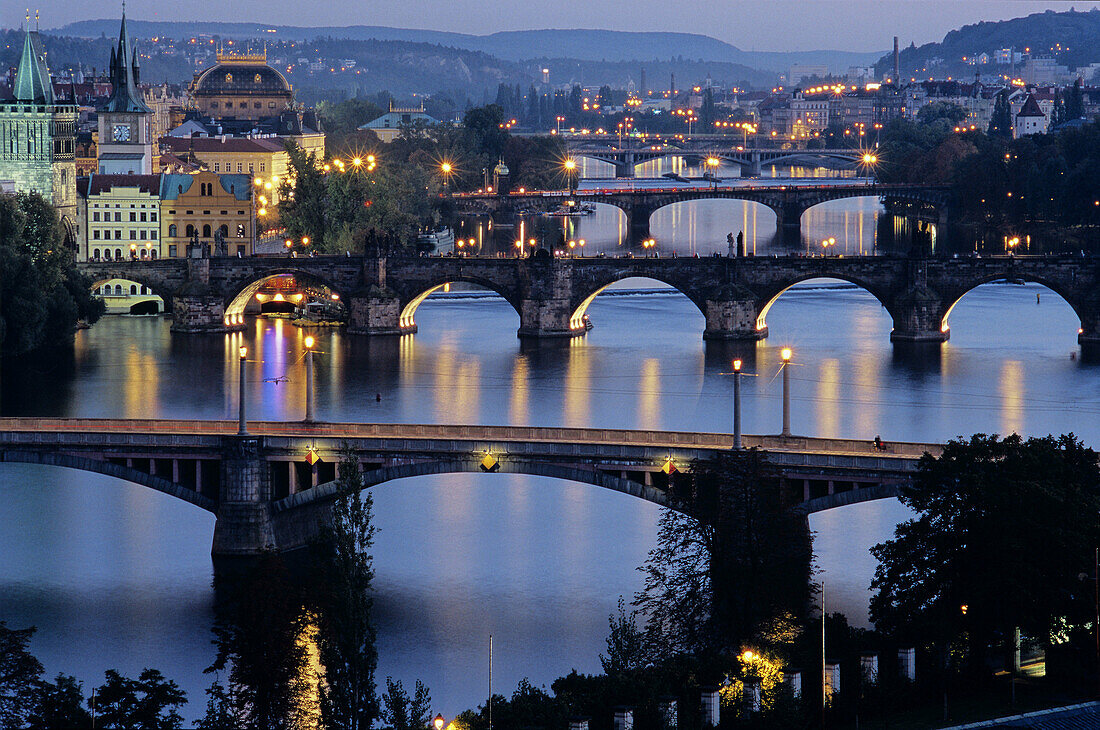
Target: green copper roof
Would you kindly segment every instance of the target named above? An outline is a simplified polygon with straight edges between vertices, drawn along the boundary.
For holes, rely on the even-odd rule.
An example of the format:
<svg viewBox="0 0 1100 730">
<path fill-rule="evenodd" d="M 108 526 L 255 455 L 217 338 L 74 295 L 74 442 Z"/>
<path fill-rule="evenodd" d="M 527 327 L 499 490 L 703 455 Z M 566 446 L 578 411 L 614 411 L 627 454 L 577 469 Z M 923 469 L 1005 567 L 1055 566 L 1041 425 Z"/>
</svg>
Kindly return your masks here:
<svg viewBox="0 0 1100 730">
<path fill-rule="evenodd" d="M 16 75 L 14 87 L 14 97 L 16 101 L 50 105 L 56 104 L 42 43 L 37 32 L 28 30 L 25 35 L 24 47 Z"/>
</svg>

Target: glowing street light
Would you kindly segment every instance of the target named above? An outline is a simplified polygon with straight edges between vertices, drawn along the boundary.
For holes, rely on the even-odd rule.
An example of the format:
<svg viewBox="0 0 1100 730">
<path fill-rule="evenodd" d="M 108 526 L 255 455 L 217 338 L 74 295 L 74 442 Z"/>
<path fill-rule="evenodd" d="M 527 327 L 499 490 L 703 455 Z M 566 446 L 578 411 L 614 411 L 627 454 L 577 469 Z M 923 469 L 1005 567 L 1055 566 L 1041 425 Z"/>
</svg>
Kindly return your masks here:
<svg viewBox="0 0 1100 730">
<path fill-rule="evenodd" d="M 239 424 L 238 435 L 243 436 L 248 436 L 246 425 L 245 368 L 247 353 L 247 347 L 241 345 L 238 350 L 239 358 L 239 391 L 238 395 L 239 407 Z"/>
<path fill-rule="evenodd" d="M 733 395 L 734 401 L 734 441 L 733 448 L 739 451 L 742 447 L 742 431 L 741 408 L 741 376 L 742 360 L 736 359 L 732 362 L 734 378 L 734 391 Z"/>
<path fill-rule="evenodd" d="M 436 730 L 442 730 L 445 724 L 445 720 L 441 714 L 437 714 L 433 720 L 433 725 Z"/>
<path fill-rule="evenodd" d="M 570 157 L 565 159 L 563 163 L 563 167 L 566 175 L 570 194 L 572 194 L 574 187 L 574 180 L 575 172 L 577 169 L 577 164 L 576 160 Z"/>
<path fill-rule="evenodd" d="M 789 348 L 783 348 L 780 354 L 782 362 L 783 382 L 783 399 L 782 422 L 782 429 L 781 436 L 786 437 L 791 437 L 790 420 L 790 387 L 789 366 L 793 351 Z"/>
<path fill-rule="evenodd" d="M 314 396 L 313 349 L 315 341 L 313 336 L 307 335 L 304 340 L 304 345 L 306 349 L 305 359 L 306 375 L 306 389 L 305 416 L 304 421 L 311 424 L 314 420 Z"/>
</svg>

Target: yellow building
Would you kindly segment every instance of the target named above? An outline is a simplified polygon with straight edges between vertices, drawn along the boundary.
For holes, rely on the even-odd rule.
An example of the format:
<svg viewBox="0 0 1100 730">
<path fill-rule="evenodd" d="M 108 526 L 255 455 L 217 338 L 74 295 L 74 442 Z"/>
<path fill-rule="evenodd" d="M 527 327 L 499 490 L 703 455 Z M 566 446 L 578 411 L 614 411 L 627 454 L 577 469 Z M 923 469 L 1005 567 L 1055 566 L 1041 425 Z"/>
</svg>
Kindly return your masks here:
<svg viewBox="0 0 1100 730">
<path fill-rule="evenodd" d="M 161 245 L 160 197 L 161 175 L 131 175 L 93 174 L 88 177 L 78 179 L 77 191 L 79 196 L 78 215 L 81 219 L 83 235 L 78 250 L 78 260 L 112 260 L 127 259 L 150 260 L 161 258 L 165 253 Z"/>
<path fill-rule="evenodd" d="M 120 279 L 110 279 L 102 282 L 96 282 L 93 288 L 93 295 L 100 297 L 105 302 L 107 314 L 158 314 L 164 312 L 164 303 L 161 297 L 154 294 L 147 287 L 128 280 Z"/>
<path fill-rule="evenodd" d="M 243 174 L 252 179 L 260 178 L 267 206 L 276 204 L 278 185 L 287 175 L 289 164 L 289 156 L 282 141 L 277 138 L 242 138 L 223 136 L 219 137 L 166 137 L 161 140 L 161 150 L 183 159 L 194 159 L 202 163 L 208 171 L 218 174 Z M 321 135 L 321 147 L 323 155 L 323 135 Z"/>
<path fill-rule="evenodd" d="M 196 240 L 209 255 L 217 255 L 216 244 L 218 237 L 225 241 L 223 254 L 248 256 L 252 254 L 255 234 L 255 220 L 253 204 L 253 178 L 247 174 L 217 174 L 207 170 L 192 174 L 165 174 L 161 176 L 160 197 L 161 225 L 161 241 L 165 257 L 180 258 L 188 256 L 188 245 Z"/>
</svg>

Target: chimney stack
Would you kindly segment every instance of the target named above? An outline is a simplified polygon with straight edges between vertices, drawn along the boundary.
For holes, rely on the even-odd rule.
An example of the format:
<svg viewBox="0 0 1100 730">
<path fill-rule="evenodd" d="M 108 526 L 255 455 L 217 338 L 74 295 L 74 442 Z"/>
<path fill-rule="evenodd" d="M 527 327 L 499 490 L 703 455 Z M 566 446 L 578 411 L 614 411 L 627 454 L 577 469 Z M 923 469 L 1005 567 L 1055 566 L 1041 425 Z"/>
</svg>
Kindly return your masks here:
<svg viewBox="0 0 1100 730">
<path fill-rule="evenodd" d="M 897 36 L 894 36 L 894 44 L 893 59 L 894 63 L 893 70 L 893 79 L 895 86 L 900 87 L 901 84 L 900 79 L 900 63 L 899 40 Z"/>
</svg>

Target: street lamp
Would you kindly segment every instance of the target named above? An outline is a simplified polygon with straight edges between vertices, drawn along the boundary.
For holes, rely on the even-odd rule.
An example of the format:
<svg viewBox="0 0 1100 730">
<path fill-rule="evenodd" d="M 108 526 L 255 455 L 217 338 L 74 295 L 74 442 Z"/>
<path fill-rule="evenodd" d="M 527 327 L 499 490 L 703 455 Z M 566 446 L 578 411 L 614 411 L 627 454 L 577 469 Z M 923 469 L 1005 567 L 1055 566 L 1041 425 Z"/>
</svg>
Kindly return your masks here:
<svg viewBox="0 0 1100 730">
<path fill-rule="evenodd" d="M 822 240 L 821 244 L 823 248 L 823 256 L 828 257 L 828 247 L 835 246 L 836 242 L 835 237 L 830 237 Z"/>
<path fill-rule="evenodd" d="M 305 422 L 311 424 L 314 420 L 314 374 L 313 349 L 315 341 L 313 336 L 307 335 L 304 340 L 304 345 L 306 349 L 305 359 L 306 371 L 306 383 Z"/>
<path fill-rule="evenodd" d="M 443 177 L 443 186 L 446 193 L 447 190 L 449 179 L 453 171 L 453 165 L 448 161 L 444 160 L 440 166 L 440 170 Z"/>
<path fill-rule="evenodd" d="M 567 179 L 567 184 L 569 189 L 569 193 L 572 194 L 573 190 L 574 175 L 577 168 L 576 160 L 572 158 L 568 158 L 564 160 L 563 165 Z"/>
<path fill-rule="evenodd" d="M 445 720 L 441 714 L 437 714 L 433 720 L 433 725 L 436 730 L 443 730 Z"/>
<path fill-rule="evenodd" d="M 713 185 L 716 191 L 718 180 L 716 171 L 720 164 L 720 159 L 715 156 L 711 156 L 706 159 L 706 164 L 710 169 L 711 172 Z"/>
<path fill-rule="evenodd" d="M 783 380 L 782 433 L 780 434 L 785 437 L 791 437 L 790 420 L 790 389 L 789 366 L 793 351 L 789 348 L 782 348 L 781 353 Z"/>
<path fill-rule="evenodd" d="M 243 346 L 239 346 L 239 391 L 238 395 L 239 407 L 239 424 L 238 435 L 243 436 L 249 435 L 246 428 L 245 381 L 245 366 L 247 354 L 247 347 Z"/>
<path fill-rule="evenodd" d="M 742 361 L 736 358 L 733 362 L 734 388 L 734 441 L 733 448 L 739 450 L 742 448 L 741 394 L 741 375 Z"/>
</svg>

